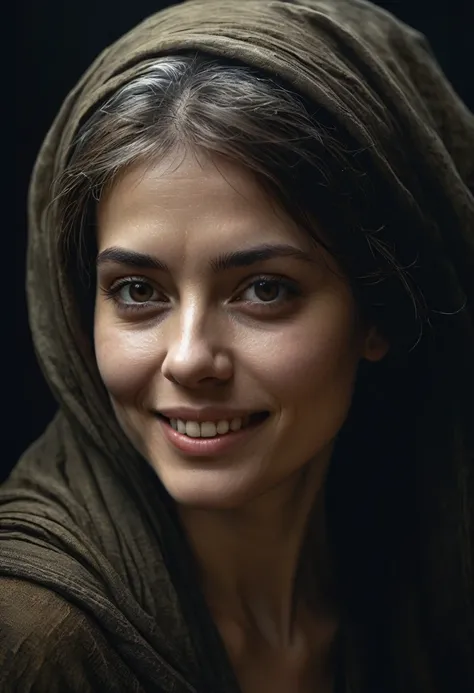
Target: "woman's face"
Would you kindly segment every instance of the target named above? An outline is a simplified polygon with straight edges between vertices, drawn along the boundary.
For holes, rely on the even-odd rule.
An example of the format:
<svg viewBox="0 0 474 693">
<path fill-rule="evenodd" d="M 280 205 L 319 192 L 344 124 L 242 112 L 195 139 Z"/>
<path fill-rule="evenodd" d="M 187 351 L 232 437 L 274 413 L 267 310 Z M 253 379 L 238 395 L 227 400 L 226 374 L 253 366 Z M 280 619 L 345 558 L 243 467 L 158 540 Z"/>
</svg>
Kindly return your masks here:
<svg viewBox="0 0 474 693">
<path fill-rule="evenodd" d="M 364 332 L 358 325 L 354 301 L 348 284 L 329 255 L 311 244 L 309 238 L 268 198 L 248 171 L 228 162 L 188 156 L 176 167 L 164 164 L 136 169 L 123 176 L 102 199 L 98 213 L 98 285 L 95 316 L 95 347 L 98 366 L 119 421 L 129 438 L 154 468 L 169 493 L 179 503 L 202 507 L 239 507 L 284 482 L 311 463 L 327 465 L 335 438 L 348 413 L 359 359 L 381 359 L 387 347 L 374 331 Z"/>
</svg>

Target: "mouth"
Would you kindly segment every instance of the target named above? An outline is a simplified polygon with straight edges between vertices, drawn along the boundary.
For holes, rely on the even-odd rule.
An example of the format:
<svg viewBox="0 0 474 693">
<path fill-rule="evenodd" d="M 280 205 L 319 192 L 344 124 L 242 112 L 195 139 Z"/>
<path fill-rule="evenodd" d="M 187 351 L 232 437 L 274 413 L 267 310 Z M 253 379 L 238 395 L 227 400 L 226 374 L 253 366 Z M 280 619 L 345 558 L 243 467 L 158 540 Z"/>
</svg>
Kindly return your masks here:
<svg viewBox="0 0 474 693">
<path fill-rule="evenodd" d="M 207 439 L 226 436 L 236 432 L 257 426 L 270 416 L 269 411 L 263 411 L 250 414 L 246 416 L 225 420 L 200 422 L 194 421 L 185 421 L 181 419 L 167 417 L 160 413 L 157 414 L 158 418 L 165 422 L 174 430 L 185 436 L 192 438 L 205 438 Z"/>
<path fill-rule="evenodd" d="M 269 411 L 264 411 L 226 421 L 210 422 L 183 421 L 179 419 L 172 419 L 157 413 L 157 417 L 160 422 L 165 439 L 177 450 L 186 456 L 211 457 L 226 453 L 236 449 L 240 451 L 241 447 L 250 438 L 256 436 L 264 423 L 269 419 L 270 415 Z"/>
</svg>

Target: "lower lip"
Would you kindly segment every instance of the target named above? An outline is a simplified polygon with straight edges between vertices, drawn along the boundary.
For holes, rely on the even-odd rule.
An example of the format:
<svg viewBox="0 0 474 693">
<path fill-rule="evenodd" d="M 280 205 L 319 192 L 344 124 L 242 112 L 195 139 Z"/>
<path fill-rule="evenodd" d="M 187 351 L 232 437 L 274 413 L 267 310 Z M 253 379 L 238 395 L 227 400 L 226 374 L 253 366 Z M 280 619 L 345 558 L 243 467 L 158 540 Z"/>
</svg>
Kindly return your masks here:
<svg viewBox="0 0 474 693">
<path fill-rule="evenodd" d="M 211 438 L 192 438 L 175 430 L 166 419 L 160 418 L 159 420 L 162 426 L 165 437 L 169 441 L 180 451 L 192 456 L 208 456 L 222 454 L 245 442 L 257 432 L 268 419 L 268 417 L 262 421 L 248 426 L 240 430 Z"/>
</svg>

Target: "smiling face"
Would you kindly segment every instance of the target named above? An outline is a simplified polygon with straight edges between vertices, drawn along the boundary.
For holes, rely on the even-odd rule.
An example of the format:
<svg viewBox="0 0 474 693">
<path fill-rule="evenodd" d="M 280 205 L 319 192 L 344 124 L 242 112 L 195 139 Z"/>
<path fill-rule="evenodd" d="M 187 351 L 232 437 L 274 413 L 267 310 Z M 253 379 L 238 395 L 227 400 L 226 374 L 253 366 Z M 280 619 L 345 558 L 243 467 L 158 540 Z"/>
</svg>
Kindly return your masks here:
<svg viewBox="0 0 474 693">
<path fill-rule="evenodd" d="M 202 507 L 238 507 L 295 476 L 310 463 L 326 467 L 335 438 L 348 413 L 359 359 L 381 359 L 387 348 L 374 332 L 361 332 L 350 287 L 327 252 L 315 248 L 308 237 L 268 198 L 248 171 L 229 162 L 188 157 L 176 169 L 165 164 L 128 171 L 101 200 L 98 213 L 98 275 L 94 335 L 98 367 L 120 423 L 127 435 L 156 471 L 166 489 L 178 503 Z M 254 420 L 245 415 L 263 413 Z M 196 422 L 207 421 L 201 429 Z"/>
</svg>

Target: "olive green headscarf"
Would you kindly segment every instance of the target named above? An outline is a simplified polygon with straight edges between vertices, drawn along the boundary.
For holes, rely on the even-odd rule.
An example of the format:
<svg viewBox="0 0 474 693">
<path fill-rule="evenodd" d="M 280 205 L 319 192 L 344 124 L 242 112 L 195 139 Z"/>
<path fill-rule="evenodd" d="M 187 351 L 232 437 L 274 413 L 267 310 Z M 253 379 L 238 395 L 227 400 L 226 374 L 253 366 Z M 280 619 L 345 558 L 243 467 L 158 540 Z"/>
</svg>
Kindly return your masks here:
<svg viewBox="0 0 474 693">
<path fill-rule="evenodd" d="M 43 436 L 24 455 L 0 493 L 0 575 L 19 578 L 51 589 L 95 619 L 124 664 L 145 691 L 221 693 L 238 690 L 201 596 L 191 577 L 190 556 L 166 496 L 151 469 L 137 454 L 117 424 L 97 371 L 91 343 L 81 329 L 71 272 L 59 243 L 53 183 L 64 170 L 78 126 L 102 100 L 136 75 L 145 61 L 162 55 L 194 50 L 238 60 L 281 78 L 332 114 L 372 156 L 375 168 L 405 201 L 412 199 L 421 179 L 432 205 L 430 216 L 440 221 L 429 241 L 442 247 L 445 259 L 443 283 L 456 304 L 474 306 L 474 119 L 452 89 L 432 57 L 423 36 L 367 2 L 355 0 L 192 0 L 156 13 L 103 52 L 69 94 L 40 151 L 31 183 L 27 283 L 30 320 L 36 351 L 46 378 L 59 403 L 59 412 Z"/>
</svg>

